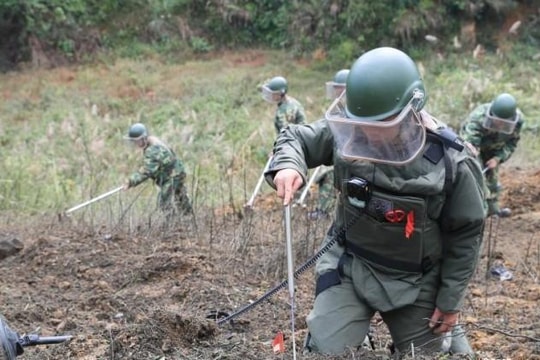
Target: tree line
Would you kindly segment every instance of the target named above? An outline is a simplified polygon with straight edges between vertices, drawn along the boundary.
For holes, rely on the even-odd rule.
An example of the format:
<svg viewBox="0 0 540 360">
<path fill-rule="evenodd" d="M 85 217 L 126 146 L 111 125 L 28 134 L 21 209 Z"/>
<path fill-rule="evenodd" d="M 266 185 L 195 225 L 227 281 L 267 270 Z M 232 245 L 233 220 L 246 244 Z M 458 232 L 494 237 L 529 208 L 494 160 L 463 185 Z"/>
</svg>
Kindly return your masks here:
<svg viewBox="0 0 540 360">
<path fill-rule="evenodd" d="M 298 56 L 331 58 L 334 62 L 347 61 L 365 50 L 385 44 L 410 50 L 432 47 L 435 51 L 473 49 L 480 44 L 488 51 L 504 50 L 515 44 L 540 45 L 540 9 L 536 0 L 258 0 L 52 0 L 5 0 L 0 3 L 0 69 L 4 70 L 16 67 L 20 62 L 30 62 L 39 66 L 50 66 L 91 60 L 98 52 L 124 49 L 120 55 L 139 56 L 146 45 L 155 51 L 168 53 L 175 52 L 194 55 L 221 49 L 260 47 L 285 49 Z"/>
</svg>

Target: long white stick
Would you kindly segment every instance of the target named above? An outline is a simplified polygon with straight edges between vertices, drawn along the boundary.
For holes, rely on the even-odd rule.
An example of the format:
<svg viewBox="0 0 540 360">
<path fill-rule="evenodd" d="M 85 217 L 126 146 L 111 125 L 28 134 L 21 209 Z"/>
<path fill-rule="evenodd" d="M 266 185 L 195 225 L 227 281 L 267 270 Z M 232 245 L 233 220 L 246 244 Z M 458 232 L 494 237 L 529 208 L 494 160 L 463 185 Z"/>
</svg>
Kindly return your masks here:
<svg viewBox="0 0 540 360">
<path fill-rule="evenodd" d="M 295 320 L 294 312 L 295 314 L 294 289 L 294 266 L 292 241 L 291 220 L 291 205 L 284 206 L 285 229 L 286 231 L 287 253 L 288 275 L 288 284 L 290 301 L 291 311 L 291 323 L 293 354 L 293 359 L 296 360 L 295 332 Z"/>
<path fill-rule="evenodd" d="M 315 180 L 322 166 L 318 166 L 313 172 L 300 197 L 296 203 L 297 204 L 303 206 L 301 207 L 305 207 L 305 199 L 309 191 L 311 186 Z"/>
<path fill-rule="evenodd" d="M 108 192 L 91 199 L 81 204 L 75 206 L 65 211 L 65 214 L 75 211 L 86 206 L 110 196 L 119 191 L 123 189 L 123 185 L 118 187 Z"/>
<path fill-rule="evenodd" d="M 271 163 L 273 157 L 270 157 L 267 162 L 262 172 L 255 188 L 252 194 L 250 200 L 243 206 L 247 208 L 252 208 L 256 197 L 264 181 L 264 175 L 265 173 L 268 169 Z"/>
</svg>

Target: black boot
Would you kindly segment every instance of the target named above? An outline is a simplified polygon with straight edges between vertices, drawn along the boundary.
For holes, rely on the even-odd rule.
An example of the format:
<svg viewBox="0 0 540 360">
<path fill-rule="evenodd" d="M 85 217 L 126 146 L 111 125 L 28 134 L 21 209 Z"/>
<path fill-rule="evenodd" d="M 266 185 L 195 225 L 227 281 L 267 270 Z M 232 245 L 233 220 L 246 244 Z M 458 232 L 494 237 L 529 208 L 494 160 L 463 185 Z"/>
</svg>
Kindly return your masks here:
<svg viewBox="0 0 540 360">
<path fill-rule="evenodd" d="M 497 213 L 498 216 L 502 218 L 510 217 L 512 213 L 511 209 L 509 208 L 501 208 Z"/>
<path fill-rule="evenodd" d="M 328 218 L 328 213 L 325 211 L 318 208 L 314 209 L 316 210 L 307 213 L 307 216 L 309 220 L 316 220 Z"/>
</svg>

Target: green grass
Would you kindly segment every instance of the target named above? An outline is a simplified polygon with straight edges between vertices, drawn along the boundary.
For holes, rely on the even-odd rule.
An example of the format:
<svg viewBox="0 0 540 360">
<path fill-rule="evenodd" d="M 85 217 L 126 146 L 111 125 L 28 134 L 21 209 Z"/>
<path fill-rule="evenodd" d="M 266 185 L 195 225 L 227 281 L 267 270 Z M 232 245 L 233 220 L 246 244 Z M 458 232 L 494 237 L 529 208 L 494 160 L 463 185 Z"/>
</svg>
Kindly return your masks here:
<svg viewBox="0 0 540 360">
<path fill-rule="evenodd" d="M 290 82 L 290 93 L 305 105 L 309 123 L 321 117 L 327 105 L 324 84 L 340 69 L 325 70 L 325 64 L 298 62 L 281 52 L 259 50 L 233 54 L 220 54 L 206 60 L 186 62 L 154 56 L 139 60 L 119 60 L 69 68 L 27 70 L 0 75 L 0 143 L 1 148 L 0 209 L 23 214 L 45 213 L 65 209 L 118 186 L 139 164 L 141 156 L 121 139 L 132 122 L 143 121 L 149 128 L 150 132 L 168 142 L 183 160 L 188 170 L 188 185 L 200 206 L 240 205 L 249 198 L 274 140 L 273 118 L 274 106 L 264 102 L 257 91 L 257 85 L 269 77 L 283 74 Z M 477 104 L 488 101 L 500 92 L 506 91 L 515 95 L 528 121 L 526 128 L 535 130 L 540 118 L 537 96 L 540 92 L 540 63 L 524 58 L 519 61 L 488 54 L 479 61 L 465 54 L 447 56 L 443 61 L 432 55 L 418 61 L 424 74 L 429 97 L 427 110 L 455 128 Z M 539 148 L 537 131 L 527 131 L 512 162 L 524 167 L 538 167 Z M 155 191 L 142 191 L 140 204 L 154 203 Z M 130 191 L 126 196 L 134 197 L 135 193 Z M 264 191 L 271 191 L 265 184 Z"/>
</svg>

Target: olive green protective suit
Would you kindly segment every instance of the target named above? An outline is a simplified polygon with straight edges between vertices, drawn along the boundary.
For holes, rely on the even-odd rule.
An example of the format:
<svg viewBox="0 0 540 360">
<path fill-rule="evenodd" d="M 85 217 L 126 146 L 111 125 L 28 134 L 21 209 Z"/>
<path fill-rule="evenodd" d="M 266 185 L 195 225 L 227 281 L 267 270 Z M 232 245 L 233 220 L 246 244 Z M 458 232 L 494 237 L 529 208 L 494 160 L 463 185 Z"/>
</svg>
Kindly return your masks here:
<svg viewBox="0 0 540 360">
<path fill-rule="evenodd" d="M 340 234 L 338 242 L 318 260 L 316 268 L 318 293 L 307 321 L 311 338 L 308 345 L 314 351 L 331 354 L 339 354 L 351 347 L 359 347 L 364 340 L 374 313 L 378 311 L 387 325 L 397 349 L 403 353 L 409 351 L 414 344 L 416 355 L 440 352 L 442 339 L 428 325 L 435 308 L 448 313 L 460 311 L 466 290 L 477 263 L 486 212 L 483 196 L 484 185 L 479 164 L 465 149 L 461 152 L 447 147 L 446 154 L 435 163 L 425 156 L 432 143 L 427 142 L 423 153 L 404 166 L 393 166 L 358 160 L 345 160 L 335 146 L 333 135 L 326 120 L 322 120 L 306 125 L 291 125 L 280 133 L 275 143 L 273 161 L 265 177 L 272 187 L 274 174 L 281 169 L 296 169 L 306 179 L 307 170 L 322 165 L 334 165 L 335 186 L 339 193 L 334 222 L 322 246 Z M 398 207 L 413 215 L 405 222 L 393 223 L 357 208 L 343 191 L 345 182 L 353 177 L 366 180 L 372 192 L 372 200 L 388 198 Z M 422 110 L 422 117 L 432 117 Z M 452 175 L 445 181 L 449 169 Z"/>
</svg>

